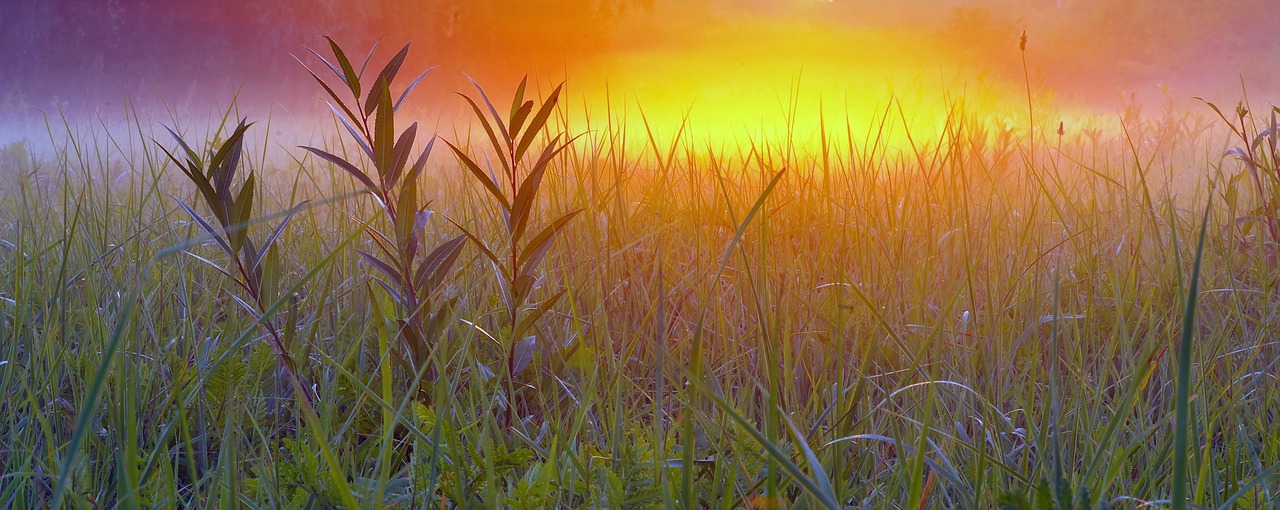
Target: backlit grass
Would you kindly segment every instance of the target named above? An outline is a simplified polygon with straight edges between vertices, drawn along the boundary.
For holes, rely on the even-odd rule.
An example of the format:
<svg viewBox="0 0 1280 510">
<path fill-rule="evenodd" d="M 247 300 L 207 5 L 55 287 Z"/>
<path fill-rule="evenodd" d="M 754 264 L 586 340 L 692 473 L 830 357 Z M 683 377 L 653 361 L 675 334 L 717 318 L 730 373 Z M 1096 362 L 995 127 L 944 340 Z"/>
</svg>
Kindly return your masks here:
<svg viewBox="0 0 1280 510">
<path fill-rule="evenodd" d="M 0 500 L 4 507 L 594 507 L 1091 508 L 1264 506 L 1276 498 L 1280 457 L 1276 368 L 1275 145 L 1270 114 L 1126 116 L 1111 135 L 1076 130 L 1035 114 L 1036 129 L 995 121 L 957 102 L 937 137 L 915 138 L 894 109 L 868 124 L 828 120 L 812 149 L 770 137 L 717 148 L 681 135 L 684 125 L 638 132 L 610 114 L 570 123 L 566 105 L 522 85 L 514 100 L 465 91 L 479 117 L 439 136 L 452 150 L 431 152 L 426 130 L 392 118 L 403 83 L 394 71 L 363 75 L 343 55 L 326 82 L 353 99 L 316 148 L 280 147 L 258 123 L 210 127 L 134 120 L 131 130 L 52 128 L 56 151 L 42 156 L 7 147 L 0 162 L 11 183 L 0 201 Z M 193 183 L 236 153 L 242 170 L 227 179 L 227 193 Z"/>
</svg>

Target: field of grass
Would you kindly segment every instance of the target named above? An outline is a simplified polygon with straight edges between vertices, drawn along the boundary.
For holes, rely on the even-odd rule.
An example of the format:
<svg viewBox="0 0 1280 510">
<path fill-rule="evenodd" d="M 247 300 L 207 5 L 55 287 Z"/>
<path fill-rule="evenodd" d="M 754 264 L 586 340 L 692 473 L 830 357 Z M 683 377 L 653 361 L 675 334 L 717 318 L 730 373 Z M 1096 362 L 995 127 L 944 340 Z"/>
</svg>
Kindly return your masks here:
<svg viewBox="0 0 1280 510">
<path fill-rule="evenodd" d="M 0 333 L 0 507 L 367 508 L 993 508 L 1272 507 L 1280 492 L 1277 256 L 1277 158 L 1271 111 L 1125 116 L 1114 132 L 1056 132 L 1056 122 L 1002 124 L 958 106 L 937 138 L 890 146 L 887 131 L 912 132 L 893 108 L 870 126 L 829 120 L 816 144 L 757 139 L 726 149 L 674 134 L 629 131 L 611 115 L 572 123 L 553 93 L 501 98 L 467 90 L 478 119 L 454 132 L 406 137 L 393 100 L 411 80 L 386 71 L 354 80 L 345 58 L 330 56 L 336 121 L 319 149 L 284 147 L 270 139 L 267 118 L 239 130 L 234 115 L 212 128 L 134 120 L 130 131 L 54 128 L 55 151 L 42 157 L 10 145 L 0 161 Z"/>
</svg>

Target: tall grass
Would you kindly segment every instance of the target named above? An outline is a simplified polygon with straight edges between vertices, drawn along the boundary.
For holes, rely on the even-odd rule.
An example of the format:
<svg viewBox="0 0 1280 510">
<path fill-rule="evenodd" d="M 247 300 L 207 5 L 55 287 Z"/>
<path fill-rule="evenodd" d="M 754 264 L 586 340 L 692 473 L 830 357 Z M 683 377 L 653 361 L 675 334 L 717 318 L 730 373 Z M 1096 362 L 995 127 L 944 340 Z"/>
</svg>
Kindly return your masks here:
<svg viewBox="0 0 1280 510">
<path fill-rule="evenodd" d="M 1276 271 L 1263 241 L 1235 218 L 1269 196 L 1229 190 L 1262 167 L 1220 157 L 1235 142 L 1192 117 L 1127 118 L 1117 137 L 1043 128 L 1019 132 L 957 104 L 940 137 L 905 147 L 883 145 L 892 121 L 827 125 L 814 148 L 761 138 L 728 149 L 708 147 L 687 136 L 628 131 L 614 113 L 575 125 L 558 95 L 523 83 L 503 112 L 477 88 L 476 124 L 443 134 L 452 154 L 430 155 L 431 139 L 402 126 L 392 95 L 396 65 L 368 77 L 332 45 L 336 114 L 329 137 L 309 150 L 276 148 L 268 130 L 232 129 L 227 137 L 167 119 L 182 141 L 138 118 L 127 133 L 93 126 L 52 128 L 53 154 L 1 158 L 14 189 L 0 200 L 0 487 L 4 507 L 708 507 L 956 508 L 1174 505 L 1264 507 L 1276 499 L 1280 438 L 1276 433 Z M 226 196 L 213 187 L 205 154 L 236 144 L 244 170 L 227 175 Z M 258 255 L 273 250 L 276 275 L 249 283 Z M 281 377 L 287 355 L 299 385 Z"/>
</svg>

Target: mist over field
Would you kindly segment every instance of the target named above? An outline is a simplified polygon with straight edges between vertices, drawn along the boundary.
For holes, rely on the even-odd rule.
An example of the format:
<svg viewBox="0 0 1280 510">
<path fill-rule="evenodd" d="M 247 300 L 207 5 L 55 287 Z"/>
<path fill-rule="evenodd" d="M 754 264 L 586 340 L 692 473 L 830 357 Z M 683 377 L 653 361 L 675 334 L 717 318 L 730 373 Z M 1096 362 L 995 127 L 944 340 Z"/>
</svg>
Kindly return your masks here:
<svg viewBox="0 0 1280 510">
<path fill-rule="evenodd" d="M 779 105 L 798 83 L 798 97 L 816 103 L 863 102 L 871 112 L 892 93 L 910 97 L 912 84 L 940 97 L 944 87 L 974 89 L 983 82 L 1005 97 L 1021 91 L 1022 69 L 1016 45 L 1020 30 L 1029 32 L 1027 59 L 1034 86 L 1068 107 L 1111 115 L 1131 103 L 1158 109 L 1167 99 L 1185 103 L 1194 95 L 1230 104 L 1239 98 L 1242 78 L 1253 99 L 1269 99 L 1280 89 L 1280 39 L 1274 35 L 1273 6 L 1265 0 L 1192 1 L 1006 0 L 874 2 L 865 0 L 536 0 L 527 2 L 450 0 L 357 2 L 326 0 L 235 0 L 224 2 L 148 2 L 124 0 L 9 0 L 0 19 L 0 140 L 43 134 L 42 116 L 65 114 L 76 120 L 120 116 L 127 104 L 145 118 L 208 113 L 236 99 L 243 112 L 274 116 L 283 124 L 328 116 L 319 90 L 292 56 L 320 65 L 304 48 L 324 49 L 325 34 L 361 53 L 378 39 L 385 54 L 412 40 L 409 70 L 439 66 L 414 98 L 422 116 L 451 121 L 466 111 L 451 91 L 469 89 L 464 73 L 497 90 L 509 90 L 522 75 L 533 74 L 545 88 L 563 79 L 582 101 L 602 104 L 606 88 L 615 102 L 650 107 L 660 124 L 678 122 L 688 108 L 731 126 L 783 117 Z M 741 84 L 761 81 L 754 89 Z"/>
<path fill-rule="evenodd" d="M 0 17 L 0 508 L 793 508 L 1118 509 L 1264 508 L 1280 499 L 1280 143 L 1280 46 L 1273 0 L 902 0 L 236 0 L 232 1 L 3 0 Z"/>
</svg>

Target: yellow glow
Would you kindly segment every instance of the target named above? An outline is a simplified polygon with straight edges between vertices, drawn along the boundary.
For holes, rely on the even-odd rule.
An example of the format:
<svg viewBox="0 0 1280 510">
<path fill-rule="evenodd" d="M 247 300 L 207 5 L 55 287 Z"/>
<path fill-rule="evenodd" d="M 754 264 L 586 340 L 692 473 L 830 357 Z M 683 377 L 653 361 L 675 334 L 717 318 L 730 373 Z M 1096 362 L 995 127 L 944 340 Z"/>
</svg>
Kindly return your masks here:
<svg viewBox="0 0 1280 510">
<path fill-rule="evenodd" d="M 625 110 L 625 123 L 632 136 L 644 136 L 644 120 L 668 141 L 688 116 L 684 135 L 722 147 L 739 147 L 747 139 L 777 141 L 784 138 L 808 149 L 818 145 L 820 118 L 824 119 L 829 136 L 843 139 L 846 116 L 856 142 L 861 143 L 869 131 L 874 138 L 882 118 L 889 117 L 881 144 L 901 148 L 907 141 L 904 120 L 915 140 L 935 138 L 953 105 L 961 102 L 970 114 L 977 112 L 997 116 L 1011 112 L 1020 103 L 1025 112 L 1025 92 L 994 82 L 952 60 L 933 40 L 905 30 L 865 29 L 741 17 L 675 36 L 645 31 L 619 36 L 625 42 L 606 55 L 569 70 L 570 86 L 581 94 L 590 113 L 610 112 L 617 118 Z"/>
</svg>

